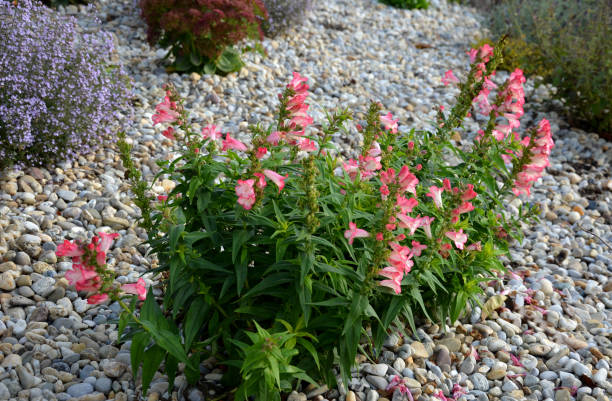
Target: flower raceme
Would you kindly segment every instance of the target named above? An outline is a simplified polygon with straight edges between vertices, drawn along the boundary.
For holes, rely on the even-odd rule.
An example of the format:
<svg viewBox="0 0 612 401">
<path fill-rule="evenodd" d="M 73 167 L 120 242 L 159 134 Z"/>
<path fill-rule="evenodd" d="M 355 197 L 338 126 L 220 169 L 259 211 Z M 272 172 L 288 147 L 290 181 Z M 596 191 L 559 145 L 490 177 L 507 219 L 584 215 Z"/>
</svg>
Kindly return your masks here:
<svg viewBox="0 0 612 401">
<path fill-rule="evenodd" d="M 163 123 L 173 123 L 178 120 L 180 115 L 177 111 L 177 107 L 176 103 L 171 101 L 169 96 L 167 95 L 161 103 L 156 106 L 156 113 L 151 117 L 155 125 Z"/>
<path fill-rule="evenodd" d="M 118 233 L 107 234 L 99 231 L 98 236 L 94 236 L 89 244 L 85 244 L 66 240 L 57 247 L 56 254 L 59 257 L 65 256 L 72 257 L 73 264 L 72 269 L 65 273 L 65 277 L 71 285 L 75 286 L 76 290 L 92 293 L 88 298 L 88 304 L 98 304 L 111 298 L 118 299 L 121 293 L 137 295 L 140 300 L 144 300 L 146 296 L 146 282 L 141 278 L 134 284 L 125 284 L 118 288 L 113 284 L 114 274 L 106 268 L 106 253 L 110 248 L 115 238 L 119 237 Z"/>
</svg>

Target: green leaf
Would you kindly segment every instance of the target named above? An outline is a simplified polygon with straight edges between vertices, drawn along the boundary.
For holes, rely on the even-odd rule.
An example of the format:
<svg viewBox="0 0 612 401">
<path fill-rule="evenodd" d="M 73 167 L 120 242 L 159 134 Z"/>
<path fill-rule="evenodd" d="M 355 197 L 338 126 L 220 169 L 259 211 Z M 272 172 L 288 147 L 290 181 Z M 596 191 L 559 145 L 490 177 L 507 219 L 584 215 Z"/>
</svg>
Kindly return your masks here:
<svg viewBox="0 0 612 401">
<path fill-rule="evenodd" d="M 240 54 L 232 48 L 228 46 L 219 57 L 216 62 L 216 67 L 221 71 L 225 73 L 236 72 L 240 70 L 244 64 L 240 58 Z"/>
<path fill-rule="evenodd" d="M 180 224 L 181 225 L 176 225 L 171 227 L 168 234 L 169 238 L 169 242 L 170 250 L 172 251 L 176 251 L 178 241 L 181 235 L 184 230 L 184 225 Z"/>
<path fill-rule="evenodd" d="M 200 299 L 195 299 L 192 303 L 185 318 L 184 336 L 185 338 L 185 349 L 189 350 L 192 343 L 204 322 L 205 318 L 207 317 L 209 306 Z"/>
<path fill-rule="evenodd" d="M 182 345 L 179 340 L 178 333 L 174 333 L 166 329 L 155 326 L 149 322 L 144 320 L 140 322 L 152 335 L 157 345 L 158 345 L 167 351 L 181 362 L 187 362 L 187 355 Z"/>
<path fill-rule="evenodd" d="M 192 65 L 197 67 L 201 65 L 203 61 L 202 57 L 197 53 L 195 52 L 191 52 L 189 58 Z"/>
<path fill-rule="evenodd" d="M 233 233 L 232 244 L 232 263 L 236 263 L 237 257 L 238 259 L 239 252 L 243 246 L 251 237 L 250 231 L 244 230 L 240 230 Z"/>
<path fill-rule="evenodd" d="M 142 393 L 145 394 L 148 390 L 150 384 L 154 376 L 165 357 L 166 353 L 162 347 L 155 345 L 145 351 L 142 360 L 143 364 L 142 373 Z"/>
<path fill-rule="evenodd" d="M 190 70 L 192 68 L 192 64 L 188 58 L 189 57 L 182 56 L 178 56 L 180 57 L 177 57 L 173 65 L 173 66 L 176 71 L 183 72 Z"/>
<path fill-rule="evenodd" d="M 216 65 L 213 61 L 209 61 L 204 65 L 204 69 L 203 70 L 205 74 L 209 74 L 211 75 L 215 73 L 216 71 Z"/>
<path fill-rule="evenodd" d="M 297 343 L 299 344 L 307 350 L 311 355 L 318 369 L 320 369 L 320 365 L 319 361 L 318 354 L 314 346 L 308 341 L 302 338 L 297 338 Z"/>
<path fill-rule="evenodd" d="M 241 254 L 239 262 L 235 264 L 236 285 L 237 289 L 237 294 L 240 295 L 246 281 L 248 272 L 248 252 L 246 248 L 243 248 Z"/>
<path fill-rule="evenodd" d="M 138 369 L 143 360 L 145 348 L 150 342 L 151 338 L 150 334 L 144 331 L 142 331 L 135 334 L 132 339 L 132 343 L 130 349 L 130 355 L 133 377 L 136 378 Z"/>
<path fill-rule="evenodd" d="M 167 353 L 165 364 L 165 372 L 168 377 L 169 386 L 168 389 L 169 393 L 171 393 L 174 385 L 174 381 L 178 370 L 178 360 L 171 355 Z"/>
</svg>

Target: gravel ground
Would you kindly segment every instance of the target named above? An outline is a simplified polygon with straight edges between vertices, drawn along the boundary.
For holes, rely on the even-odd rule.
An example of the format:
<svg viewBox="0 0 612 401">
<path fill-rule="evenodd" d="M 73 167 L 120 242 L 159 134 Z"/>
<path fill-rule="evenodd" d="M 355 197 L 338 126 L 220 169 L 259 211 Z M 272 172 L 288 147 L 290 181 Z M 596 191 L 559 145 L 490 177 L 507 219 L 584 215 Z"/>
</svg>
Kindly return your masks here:
<svg viewBox="0 0 612 401">
<path fill-rule="evenodd" d="M 355 371 L 350 382 L 337 390 L 310 387 L 291 394 L 289 400 L 397 401 L 408 398 L 389 386 L 400 378 L 416 399 L 499 400 L 552 400 L 607 401 L 611 395 L 612 249 L 612 177 L 612 143 L 567 126 L 549 106 L 550 89 L 527 83 L 526 125 L 543 117 L 550 118 L 556 143 L 547 172 L 534 188 L 532 200 L 542 205 L 541 223 L 524 228 L 525 242 L 515 245 L 505 263 L 514 272 L 487 290 L 487 297 L 505 293 L 505 306 L 484 319 L 478 307 L 446 332 L 440 326 L 423 324 L 414 337 L 390 335 L 378 361 L 360 355 L 360 369 Z M 244 140 L 246 124 L 272 121 L 277 95 L 295 70 L 310 78 L 315 120 L 322 115 L 322 109 L 345 105 L 364 111 L 370 98 L 378 100 L 402 122 L 401 130 L 427 127 L 437 105 L 448 105 L 457 92 L 442 85 L 439 79 L 448 68 L 460 76 L 467 66 L 466 47 L 481 35 L 479 16 L 474 9 L 435 0 L 428 11 L 405 11 L 386 7 L 373 0 L 329 0 L 318 2 L 307 20 L 287 33 L 262 43 L 269 56 L 245 54 L 246 68 L 228 77 L 166 74 L 161 63 L 166 52 L 145 43 L 145 27 L 131 1 L 97 1 L 95 13 L 68 7 L 64 12 L 75 15 L 85 30 L 105 29 L 114 33 L 118 49 L 117 59 L 125 65 L 134 80 L 135 97 L 132 126 L 128 133 L 135 149 L 136 161 L 148 178 L 155 170 L 154 159 L 170 157 L 168 142 L 150 122 L 152 111 L 163 95 L 162 84 L 171 81 L 185 97 L 197 123 L 223 125 L 223 129 Z M 129 345 L 116 345 L 118 305 L 88 306 L 82 294 L 78 294 L 63 277 L 72 264 L 55 258 L 56 245 L 63 240 L 89 236 L 100 230 L 120 232 L 121 236 L 110 255 L 110 265 L 119 273 L 118 282 L 133 282 L 152 265 L 141 244 L 146 235 L 134 224 L 140 212 L 133 206 L 116 149 L 112 145 L 51 169 L 4 170 L 0 175 L 0 400 L 134 400 L 140 398 L 140 382 L 133 379 L 129 367 Z M 207 360 L 199 388 L 189 388 L 180 375 L 173 395 L 167 393 L 167 378 L 158 374 L 147 399 L 207 400 L 219 392 L 220 370 Z M 360 136 L 334 138 L 343 153 L 350 153 Z M 173 184 L 166 180 L 153 189 L 161 194 Z M 517 199 L 508 206 L 511 210 L 521 203 Z M 466 124 L 475 133 L 476 121 Z M 96 24 L 93 13 L 103 22 Z"/>
</svg>

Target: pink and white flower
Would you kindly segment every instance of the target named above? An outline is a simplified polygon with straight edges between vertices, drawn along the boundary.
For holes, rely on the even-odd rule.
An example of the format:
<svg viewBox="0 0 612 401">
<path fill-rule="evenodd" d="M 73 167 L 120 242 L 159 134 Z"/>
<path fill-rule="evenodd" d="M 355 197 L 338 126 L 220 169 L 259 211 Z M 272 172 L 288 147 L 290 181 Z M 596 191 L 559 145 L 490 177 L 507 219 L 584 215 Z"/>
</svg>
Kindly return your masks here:
<svg viewBox="0 0 612 401">
<path fill-rule="evenodd" d="M 228 149 L 232 149 L 238 151 L 246 151 L 247 149 L 246 145 L 240 141 L 231 137 L 229 133 L 227 133 L 226 136 L 225 140 L 222 141 L 222 151 L 227 151 Z"/>
<path fill-rule="evenodd" d="M 369 237 L 370 234 L 365 230 L 357 228 L 356 224 L 353 222 L 349 222 L 349 229 L 345 231 L 344 236 L 348 241 L 349 244 L 352 245 L 355 238 L 364 238 Z"/>
<path fill-rule="evenodd" d="M 439 209 L 442 208 L 442 198 L 441 196 L 444 191 L 444 187 L 430 186 L 429 191 L 426 195 L 426 196 L 431 197 L 434 202 L 435 206 Z"/>
<path fill-rule="evenodd" d="M 128 284 L 121 285 L 121 289 L 126 293 L 137 295 L 140 300 L 145 300 L 147 291 L 145 282 L 143 278 L 139 278 L 136 283 Z"/>
<path fill-rule="evenodd" d="M 288 173 L 284 176 L 280 175 L 272 170 L 266 169 L 264 171 L 263 169 L 263 174 L 269 179 L 273 181 L 277 186 L 280 193 L 283 188 L 284 188 L 285 184 L 285 179 L 288 178 Z"/>
<path fill-rule="evenodd" d="M 389 112 L 388 114 L 384 116 L 380 116 L 380 121 L 386 129 L 392 131 L 390 132 L 394 134 L 397 133 L 398 123 L 399 119 L 397 119 L 393 120 L 393 115 Z"/>
<path fill-rule="evenodd" d="M 461 250 L 464 248 L 464 245 L 467 240 L 467 234 L 463 233 L 463 229 L 459 229 L 459 231 L 446 231 L 445 236 L 452 240 L 457 248 Z"/>
</svg>

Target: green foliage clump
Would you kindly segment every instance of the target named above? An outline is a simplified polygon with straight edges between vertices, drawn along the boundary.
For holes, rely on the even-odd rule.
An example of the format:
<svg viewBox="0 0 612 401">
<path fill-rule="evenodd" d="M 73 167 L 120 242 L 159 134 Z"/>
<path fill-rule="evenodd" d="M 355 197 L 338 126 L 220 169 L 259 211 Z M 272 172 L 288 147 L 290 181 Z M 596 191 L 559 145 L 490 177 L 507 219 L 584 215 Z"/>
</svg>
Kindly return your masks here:
<svg viewBox="0 0 612 401">
<path fill-rule="evenodd" d="M 491 14 L 491 28 L 495 36 L 509 35 L 510 56 L 514 63 L 520 63 L 527 73 L 538 74 L 558 88 L 557 96 L 565 101 L 570 122 L 609 136 L 612 131 L 612 0 L 567 1 L 563 0 L 507 0 L 493 8 Z"/>
<path fill-rule="evenodd" d="M 428 8 L 429 4 L 428 0 L 379 0 L 383 3 L 397 8 L 406 9 L 424 9 Z"/>
</svg>

